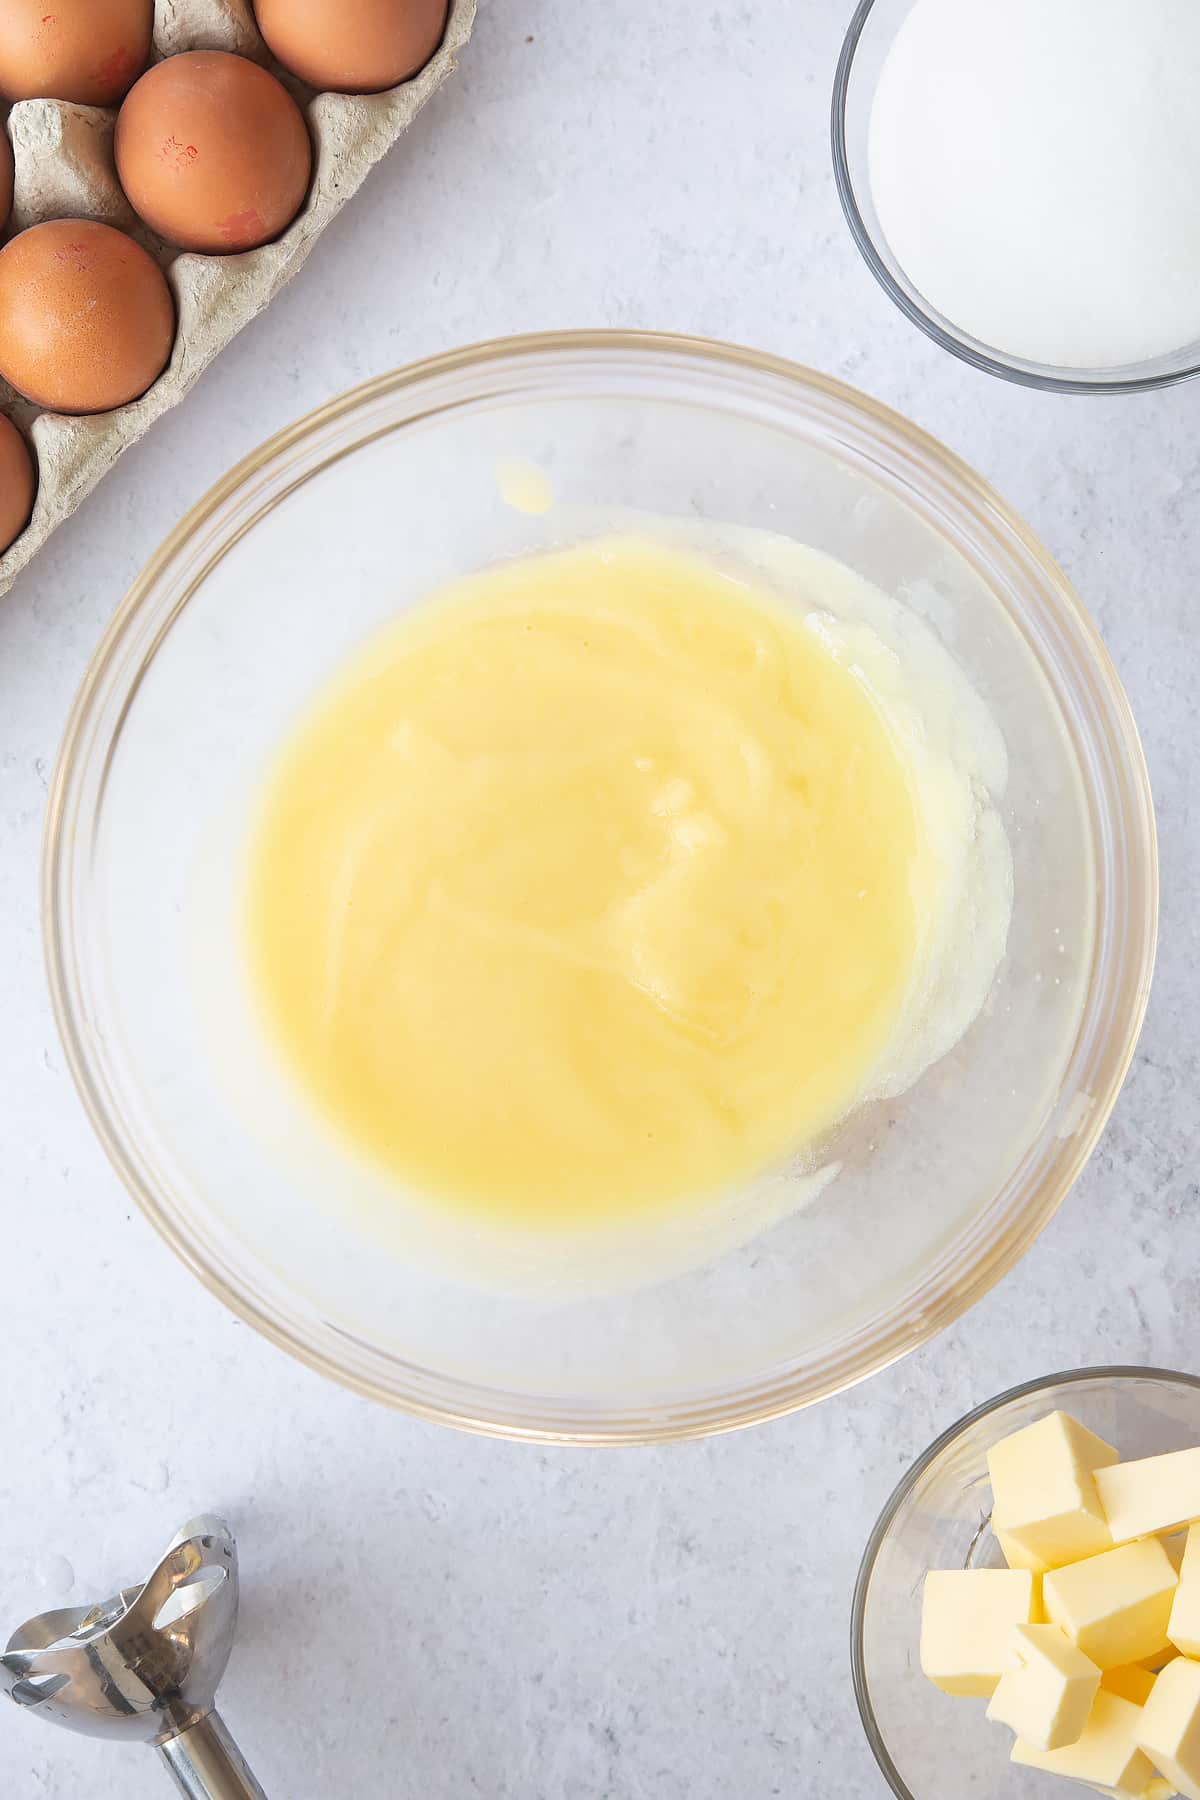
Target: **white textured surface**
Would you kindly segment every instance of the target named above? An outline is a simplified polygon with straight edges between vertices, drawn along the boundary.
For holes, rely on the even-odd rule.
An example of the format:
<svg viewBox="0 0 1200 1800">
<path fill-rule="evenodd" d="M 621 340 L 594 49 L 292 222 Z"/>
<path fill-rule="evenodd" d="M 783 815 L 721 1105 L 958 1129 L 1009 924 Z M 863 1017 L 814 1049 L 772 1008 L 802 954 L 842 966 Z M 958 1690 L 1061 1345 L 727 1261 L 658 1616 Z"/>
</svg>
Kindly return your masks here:
<svg viewBox="0 0 1200 1800">
<path fill-rule="evenodd" d="M 879 1506 L 906 1462 L 967 1406 L 1015 1380 L 1078 1363 L 1123 1359 L 1189 1366 L 1200 1299 L 1193 1136 L 1200 1117 L 1200 841 L 1195 794 L 1195 571 L 1200 565 L 1200 455 L 1195 388 L 1117 401 L 1052 399 L 990 381 L 941 355 L 891 310 L 852 250 L 836 204 L 827 156 L 827 90 L 849 0 L 486 1 L 462 69 L 320 243 L 305 271 L 65 525 L 0 606 L 0 1305 L 7 1351 L 0 1395 L 0 1624 L 130 1579 L 198 1506 L 225 1508 L 240 1533 L 247 1583 L 243 1636 L 226 1688 L 226 1710 L 274 1799 L 723 1800 L 724 1795 L 885 1797 L 857 1724 L 848 1672 L 848 1607 L 858 1553 Z M 179 1268 L 122 1194 L 84 1123 L 55 1041 L 41 971 L 35 882 L 47 776 L 69 701 L 100 628 L 138 567 L 189 502 L 266 433 L 351 383 L 407 358 L 493 333 L 582 323 L 671 327 L 738 339 L 824 367 L 906 411 L 978 466 L 1037 527 L 1098 613 L 1143 724 L 1159 803 L 1164 878 L 1163 949 L 1148 1030 L 1114 1121 L 1078 1190 L 1023 1266 L 953 1332 L 856 1392 L 785 1423 L 705 1444 L 629 1453 L 544 1452 L 465 1438 L 374 1409 L 292 1364 L 228 1315 Z M 148 1754 L 77 1740 L 9 1711 L 0 1714 L 0 1794 L 137 1800 L 170 1791 Z"/>
</svg>

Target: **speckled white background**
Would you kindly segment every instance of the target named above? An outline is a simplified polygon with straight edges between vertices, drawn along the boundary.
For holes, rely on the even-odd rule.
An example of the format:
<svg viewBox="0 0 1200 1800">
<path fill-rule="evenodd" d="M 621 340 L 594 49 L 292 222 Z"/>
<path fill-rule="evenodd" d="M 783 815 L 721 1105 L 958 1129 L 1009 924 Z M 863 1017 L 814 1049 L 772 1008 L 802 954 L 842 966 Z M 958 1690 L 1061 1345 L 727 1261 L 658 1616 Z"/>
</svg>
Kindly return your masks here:
<svg viewBox="0 0 1200 1800">
<path fill-rule="evenodd" d="M 1195 794 L 1195 622 L 1200 613 L 1200 430 L 1196 388 L 1118 401 L 1051 399 L 988 380 L 942 355 L 890 309 L 848 242 L 828 169 L 827 94 L 849 0 L 486 0 L 462 70 L 324 239 L 301 277 L 122 463 L 0 603 L 0 1319 L 0 1626 L 135 1578 L 182 1518 L 205 1505 L 225 1509 L 239 1530 L 247 1581 L 243 1636 L 225 1687 L 225 1709 L 273 1799 L 716 1800 L 786 1795 L 881 1800 L 886 1791 L 860 1735 L 848 1678 L 848 1608 L 859 1551 L 880 1504 L 908 1459 L 965 1408 L 1017 1379 L 1092 1360 L 1200 1364 L 1195 1128 L 1200 1117 L 1200 841 Z M 38 944 L 37 865 L 47 778 L 69 701 L 102 625 L 140 565 L 183 510 L 260 438 L 346 386 L 411 357 L 491 334 L 588 323 L 673 328 L 738 340 L 818 365 L 905 411 L 984 471 L 1044 537 L 1099 617 L 1142 722 L 1158 801 L 1164 879 L 1161 958 L 1149 1024 L 1117 1114 L 1077 1191 L 1023 1266 L 953 1332 L 856 1392 L 789 1421 L 719 1441 L 648 1452 L 544 1452 L 461 1437 L 376 1410 L 295 1366 L 228 1315 L 185 1275 L 127 1201 L 93 1141 L 63 1066 L 48 1009 Z M 76 1740 L 7 1709 L 0 1717 L 0 1795 L 135 1800 L 169 1791 L 149 1754 Z"/>
</svg>

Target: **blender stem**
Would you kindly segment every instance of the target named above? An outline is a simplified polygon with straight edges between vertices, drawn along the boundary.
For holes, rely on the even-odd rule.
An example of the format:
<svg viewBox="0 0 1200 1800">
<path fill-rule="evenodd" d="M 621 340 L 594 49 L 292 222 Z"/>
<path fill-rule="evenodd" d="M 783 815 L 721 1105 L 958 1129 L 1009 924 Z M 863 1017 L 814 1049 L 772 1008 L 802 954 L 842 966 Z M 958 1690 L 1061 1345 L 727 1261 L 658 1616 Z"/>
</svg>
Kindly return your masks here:
<svg viewBox="0 0 1200 1800">
<path fill-rule="evenodd" d="M 158 1747 L 180 1793 L 190 1800 L 267 1800 L 266 1794 L 253 1775 L 216 1710 Z"/>
</svg>

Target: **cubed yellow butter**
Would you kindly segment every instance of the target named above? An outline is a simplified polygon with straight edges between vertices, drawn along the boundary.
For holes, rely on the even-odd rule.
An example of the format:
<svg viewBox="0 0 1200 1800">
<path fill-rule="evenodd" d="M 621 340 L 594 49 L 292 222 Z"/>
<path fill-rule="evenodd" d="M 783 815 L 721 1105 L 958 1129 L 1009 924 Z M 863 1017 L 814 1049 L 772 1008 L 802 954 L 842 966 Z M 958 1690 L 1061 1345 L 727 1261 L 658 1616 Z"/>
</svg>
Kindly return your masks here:
<svg viewBox="0 0 1200 1800">
<path fill-rule="evenodd" d="M 1160 1540 L 1177 1572 L 1181 1573 L 1183 1561 L 1185 1557 L 1188 1534 L 1187 1530 L 1162 1536 Z"/>
<path fill-rule="evenodd" d="M 1040 1751 L 1018 1738 L 1012 1752 L 1012 1762 L 1079 1780 L 1129 1800 L 1147 1800 L 1156 1773 L 1150 1761 L 1137 1744 L 1136 1735 L 1142 1716 L 1141 1707 L 1102 1688 L 1098 1693 L 1083 1734 L 1076 1743 L 1056 1750 Z"/>
<path fill-rule="evenodd" d="M 987 1718 L 1009 1726 L 1018 1737 L 1038 1750 L 1051 1750 L 1076 1743 L 1085 1729 L 1101 1680 L 1100 1670 L 1077 1649 L 1057 1625 L 1036 1624 L 1013 1626 L 1009 1642 L 1019 1665 L 1001 1676 L 987 1708 Z"/>
<path fill-rule="evenodd" d="M 1200 1800 L 1200 1663 L 1182 1657 L 1171 1663 L 1157 1678 L 1154 1691 L 1142 1712 L 1136 1740 L 1156 1768 L 1188 1800 Z"/>
<path fill-rule="evenodd" d="M 1154 1685 L 1156 1677 L 1154 1673 L 1139 1664 L 1131 1664 L 1105 1671 L 1100 1684 L 1105 1690 L 1116 1693 L 1138 1705 L 1144 1705 Z"/>
<path fill-rule="evenodd" d="M 1096 1471 L 1118 1462 L 1118 1452 L 1068 1415 L 1058 1410 L 1000 1441 L 987 1455 L 993 1494 L 993 1529 L 1042 1568 L 1054 1568 L 1111 1548 L 1112 1540 L 1096 1486 Z"/>
<path fill-rule="evenodd" d="M 1189 1579 L 1181 1579 L 1173 1600 L 1168 1626 L 1168 1632 L 1171 1642 L 1180 1653 L 1191 1658 L 1200 1658 L 1200 1577 L 1194 1575 Z"/>
<path fill-rule="evenodd" d="M 1187 1533 L 1180 1569 L 1180 1584 L 1175 1594 L 1168 1629 L 1172 1643 L 1180 1653 L 1193 1658 L 1200 1658 L 1200 1527 L 1193 1525 Z"/>
<path fill-rule="evenodd" d="M 1073 1565 L 1051 1571 L 1043 1577 L 1043 1597 L 1047 1615 L 1102 1671 L 1139 1661 L 1168 1647 L 1167 1628 L 1178 1577 L 1158 1540 L 1146 1539 L 1113 1549 Z"/>
<path fill-rule="evenodd" d="M 1121 1543 L 1152 1534 L 1166 1534 L 1200 1519 L 1200 1447 L 1098 1469 L 1094 1479 L 1113 1542 Z"/>
<path fill-rule="evenodd" d="M 1200 1526 L 1192 1525 L 1186 1534 L 1180 1570 L 1181 1579 L 1195 1579 L 1200 1581 Z"/>
<path fill-rule="evenodd" d="M 1140 1659 L 1140 1666 L 1156 1673 L 1181 1654 L 1173 1645 L 1169 1645 L 1166 1649 L 1148 1658 Z"/>
<path fill-rule="evenodd" d="M 1046 1624 L 1050 1622 L 1044 1606 L 1043 1585 L 1043 1575 L 1039 1572 L 1029 1571 L 1032 1575 L 1032 1596 L 1029 1622 L 1035 1624 Z M 1019 1568 L 1024 1565 L 1017 1564 L 1009 1566 Z"/>
<path fill-rule="evenodd" d="M 1009 1636 L 1014 1625 L 1030 1623 L 1034 1607 L 1034 1576 L 1026 1571 L 976 1570 L 932 1571 L 925 1577 L 920 1647 L 921 1668 L 928 1678 L 949 1695 L 990 1697 L 1004 1672 L 1015 1664 Z"/>
<path fill-rule="evenodd" d="M 1040 1558 L 1028 1551 L 993 1521 L 992 1532 L 1010 1569 L 1024 1569 L 1040 1574 L 1044 1572 L 1048 1565 Z"/>
</svg>

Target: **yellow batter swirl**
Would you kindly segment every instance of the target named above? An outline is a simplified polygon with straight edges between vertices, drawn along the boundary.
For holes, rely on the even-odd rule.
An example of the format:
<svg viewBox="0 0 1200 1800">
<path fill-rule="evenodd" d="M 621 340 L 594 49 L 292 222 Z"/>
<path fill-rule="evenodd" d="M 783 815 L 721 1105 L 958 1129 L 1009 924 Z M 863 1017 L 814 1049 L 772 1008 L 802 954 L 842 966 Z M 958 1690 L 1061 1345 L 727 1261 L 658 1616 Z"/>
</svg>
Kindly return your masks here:
<svg viewBox="0 0 1200 1800">
<path fill-rule="evenodd" d="M 251 848 L 248 917 L 252 972 L 274 1037 L 304 1089 L 350 1141 L 412 1191 L 513 1227 L 577 1227 L 706 1202 L 819 1139 L 864 1095 L 903 1012 L 919 944 L 913 885 L 923 846 L 907 764 L 866 684 L 803 619 L 699 558 L 629 537 L 495 567 L 456 585 L 373 641 L 303 717 L 271 775 Z"/>
</svg>

